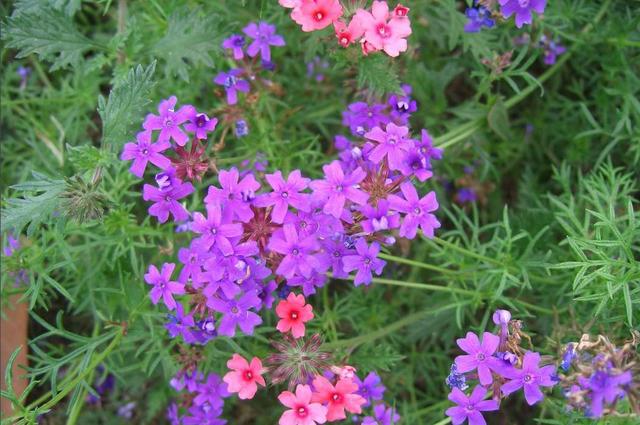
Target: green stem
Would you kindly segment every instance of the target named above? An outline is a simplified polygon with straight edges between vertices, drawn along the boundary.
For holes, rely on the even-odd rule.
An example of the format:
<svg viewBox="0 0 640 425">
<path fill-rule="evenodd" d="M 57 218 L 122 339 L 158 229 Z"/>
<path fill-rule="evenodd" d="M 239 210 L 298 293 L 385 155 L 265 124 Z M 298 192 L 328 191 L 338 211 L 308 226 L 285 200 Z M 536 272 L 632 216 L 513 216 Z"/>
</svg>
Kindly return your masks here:
<svg viewBox="0 0 640 425">
<path fill-rule="evenodd" d="M 455 270 L 451 270 L 446 268 L 424 263 L 417 261 L 395 256 L 388 254 L 380 253 L 377 257 L 397 263 L 405 264 L 434 271 L 445 274 L 459 274 L 464 272 Z"/>
<path fill-rule="evenodd" d="M 26 407 L 23 412 L 35 410 L 39 412 L 43 412 L 47 411 L 63 399 L 87 377 L 91 374 L 98 365 L 103 362 L 106 357 L 117 347 L 124 335 L 123 331 L 119 330 L 109 344 L 102 353 L 98 354 L 86 369 L 82 371 L 72 380 L 61 385 L 61 390 L 53 396 L 53 398 L 41 406 L 37 407 L 37 405 L 53 395 L 50 393 L 46 394 Z M 18 415 L 7 419 L 7 423 L 14 423 L 18 425 L 26 424 L 24 415 Z"/>
<path fill-rule="evenodd" d="M 449 417 L 446 418 L 440 421 L 433 425 L 442 425 L 449 424 L 451 422 L 451 418 Z"/>
<path fill-rule="evenodd" d="M 387 326 L 364 335 L 348 339 L 336 341 L 331 343 L 324 344 L 322 348 L 329 349 L 334 349 L 344 347 L 348 347 L 352 349 L 364 343 L 370 342 L 383 337 L 422 319 L 427 316 L 440 313 L 450 309 L 454 307 L 458 307 L 467 303 L 458 303 L 439 308 L 421 311 L 410 315 Z"/>
</svg>

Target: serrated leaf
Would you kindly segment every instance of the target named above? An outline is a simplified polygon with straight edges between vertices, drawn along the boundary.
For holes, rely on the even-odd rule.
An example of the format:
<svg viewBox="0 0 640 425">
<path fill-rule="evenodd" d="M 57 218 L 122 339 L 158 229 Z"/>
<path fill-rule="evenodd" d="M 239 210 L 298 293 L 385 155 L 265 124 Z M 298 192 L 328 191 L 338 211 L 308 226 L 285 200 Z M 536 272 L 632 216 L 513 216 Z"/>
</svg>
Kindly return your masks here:
<svg viewBox="0 0 640 425">
<path fill-rule="evenodd" d="M 81 8 L 82 0 L 19 0 L 15 2 L 13 16 L 32 11 L 36 11 L 45 7 L 50 6 L 55 9 L 62 11 L 68 16 L 72 16 Z"/>
<path fill-rule="evenodd" d="M 17 57 L 21 58 L 34 53 L 39 55 L 41 59 L 52 62 L 51 71 L 69 66 L 77 66 L 86 52 L 95 45 L 92 41 L 78 31 L 70 17 L 61 11 L 49 6 L 43 6 L 37 9 L 28 9 L 24 12 L 15 14 L 9 18 L 2 38 L 7 40 L 7 47 L 19 50 Z"/>
<path fill-rule="evenodd" d="M 507 141 L 511 139 L 512 135 L 507 110 L 504 103 L 501 98 L 498 98 L 488 113 L 487 118 L 489 126 L 500 139 Z"/>
<path fill-rule="evenodd" d="M 132 124 L 142 122 L 143 108 L 150 102 L 149 93 L 154 83 L 152 79 L 155 69 L 156 63 L 155 61 L 145 68 L 140 65 L 130 70 L 124 80 L 117 84 L 110 92 L 107 101 L 101 95 L 98 100 L 98 111 L 103 123 L 102 142 L 105 146 L 115 146 L 118 150 L 128 136 Z"/>
<path fill-rule="evenodd" d="M 6 201 L 6 205 L 1 212 L 1 229 L 2 233 L 9 231 L 20 233 L 28 223 L 27 235 L 31 235 L 39 224 L 49 220 L 57 210 L 62 200 L 61 195 L 67 186 L 63 180 L 55 180 L 38 173 L 34 173 L 35 180 L 12 186 L 10 187 L 20 192 L 34 192 L 25 195 L 20 198 L 11 198 Z"/>
<path fill-rule="evenodd" d="M 167 33 L 154 46 L 151 51 L 152 55 L 162 59 L 166 62 L 165 73 L 170 76 L 180 76 L 185 82 L 189 80 L 188 73 L 189 67 L 202 63 L 208 66 L 213 66 L 213 62 L 209 52 L 217 48 L 218 44 L 214 30 L 218 25 L 211 18 L 200 17 L 196 10 L 189 13 L 183 12 L 176 12 L 169 17 Z"/>
<path fill-rule="evenodd" d="M 376 95 L 381 96 L 390 93 L 396 93 L 400 91 L 400 81 L 391 59 L 379 54 L 367 57 L 358 63 L 358 87 L 367 89 Z"/>
</svg>

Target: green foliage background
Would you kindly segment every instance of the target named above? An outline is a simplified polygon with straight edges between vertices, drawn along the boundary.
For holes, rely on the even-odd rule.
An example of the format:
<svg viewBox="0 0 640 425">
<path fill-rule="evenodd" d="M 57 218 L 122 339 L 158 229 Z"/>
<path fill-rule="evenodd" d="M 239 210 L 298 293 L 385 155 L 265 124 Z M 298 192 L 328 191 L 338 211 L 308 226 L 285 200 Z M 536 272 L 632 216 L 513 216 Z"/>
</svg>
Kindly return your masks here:
<svg viewBox="0 0 640 425">
<path fill-rule="evenodd" d="M 30 343 L 32 388 L 18 404 L 21 423 L 31 423 L 45 411 L 44 423 L 126 423 L 114 414 L 119 405 L 136 400 L 135 423 L 161 424 L 172 393 L 166 382 L 177 371 L 176 347 L 163 328 L 165 313 L 150 304 L 142 276 L 148 264 L 172 260 L 187 238 L 148 218 L 140 194 L 141 185 L 116 158 L 125 142 L 133 138 L 145 114 L 170 95 L 212 113 L 224 101 L 210 79 L 229 64 L 219 47 L 221 39 L 259 18 L 276 24 L 288 45 L 274 51 L 274 90 L 261 92 L 257 101 L 248 107 L 249 137 L 230 141 L 216 157 L 218 167 L 228 167 L 264 151 L 272 169 L 300 169 L 314 178 L 330 158 L 333 135 L 343 132 L 340 113 L 348 103 L 394 91 L 402 81 L 411 84 L 420 109 L 412 119 L 413 129 L 427 128 L 445 150 L 444 159 L 436 165 L 435 174 L 451 181 L 463 175 L 463 166 L 475 163 L 477 181 L 494 186 L 486 202 L 460 208 L 441 180 L 432 179 L 427 186 L 437 190 L 443 227 L 435 240 L 417 240 L 388 255 L 386 274 L 367 290 L 336 280 L 311 300 L 318 314 L 310 329 L 323 333 L 330 348 L 361 371 L 379 370 L 388 388 L 387 401 L 396 405 L 406 424 L 441 423 L 447 403 L 444 380 L 457 349 L 454 341 L 468 330 L 491 328 L 490 316 L 495 308 L 509 308 L 545 354 L 557 354 L 561 343 L 578 339 L 583 332 L 606 332 L 613 340 L 624 341 L 640 324 L 640 217 L 638 201 L 640 170 L 640 12 L 636 1 L 550 0 L 544 19 L 537 19 L 533 28 L 517 30 L 511 22 L 478 34 L 464 34 L 464 1 L 430 0 L 409 2 L 414 32 L 409 40 L 410 50 L 395 61 L 379 54 L 363 59 L 357 50 L 342 51 L 336 47 L 330 31 L 302 33 L 275 0 L 202 1 L 188 0 L 21 0 L 2 4 L 1 160 L 2 230 L 23 231 L 24 248 L 14 257 L 3 259 L 2 300 L 5 309 L 9 294 L 22 291 L 31 309 Z M 539 407 L 529 408 L 518 400 L 510 401 L 495 423 L 587 423 L 576 414 L 565 413 L 559 389 Z M 238 349 L 260 356 L 270 350 L 264 339 L 273 331 L 274 317 L 267 315 L 257 337 L 219 338 L 206 346 L 204 370 L 222 372 L 227 358 Z M 228 402 L 224 414 L 234 424 L 273 424 L 281 412 L 271 388 L 249 403 Z M 543 65 L 540 49 L 512 45 L 512 38 L 528 33 L 557 35 L 570 49 L 552 69 Z M 84 406 L 97 364 L 104 364 L 117 378 L 116 390 L 102 408 Z M 331 64 L 322 83 L 306 77 L 306 63 L 318 55 Z M 513 49 L 513 63 L 498 75 L 481 61 Z M 30 285 L 17 290 L 7 273 L 20 268 L 29 269 Z M 34 69 L 25 90 L 19 89 L 18 65 Z M 634 419 L 616 418 L 601 423 L 634 423 Z M 65 197 L 70 191 L 84 194 L 82 199 Z M 192 209 L 201 203 L 196 195 L 189 202 Z M 210 174 L 200 188 L 216 181 Z"/>
</svg>

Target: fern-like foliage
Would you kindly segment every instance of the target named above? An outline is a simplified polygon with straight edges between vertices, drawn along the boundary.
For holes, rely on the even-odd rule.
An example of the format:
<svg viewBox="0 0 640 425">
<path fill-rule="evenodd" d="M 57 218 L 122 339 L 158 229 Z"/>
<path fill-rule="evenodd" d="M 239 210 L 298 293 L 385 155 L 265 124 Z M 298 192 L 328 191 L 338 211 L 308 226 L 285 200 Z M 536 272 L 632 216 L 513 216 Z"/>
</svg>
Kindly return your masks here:
<svg viewBox="0 0 640 425">
<path fill-rule="evenodd" d="M 212 31 L 217 27 L 212 18 L 202 18 L 196 10 L 190 12 L 177 12 L 170 16 L 166 33 L 154 46 L 151 51 L 152 55 L 166 61 L 165 74 L 171 76 L 180 76 L 185 82 L 189 80 L 188 72 L 190 66 L 197 65 L 201 63 L 207 66 L 212 66 L 213 62 L 209 52 L 218 46 L 216 31 Z"/>
<path fill-rule="evenodd" d="M 48 222 L 58 210 L 61 200 L 61 196 L 66 188 L 65 180 L 57 180 L 51 179 L 37 172 L 33 172 L 34 180 L 11 186 L 12 189 L 22 192 L 25 196 L 18 198 L 11 198 L 6 201 L 6 205 L 1 212 L 1 225 L 2 233 L 9 231 L 19 234 L 27 224 L 27 235 L 32 235 L 38 225 L 44 222 Z"/>
<path fill-rule="evenodd" d="M 140 65 L 130 70 L 125 78 L 112 89 L 107 100 L 101 95 L 98 100 L 98 111 L 103 123 L 102 142 L 104 146 L 113 146 L 119 148 L 124 142 L 132 125 L 141 122 L 144 107 L 150 102 L 149 93 L 154 83 L 152 79 L 155 71 L 156 63 L 155 61 L 145 68 Z"/>
<path fill-rule="evenodd" d="M 6 23 L 3 39 L 7 40 L 7 47 L 19 50 L 17 57 L 21 58 L 34 53 L 39 55 L 41 59 L 52 62 L 51 71 L 70 66 L 77 66 L 86 52 L 95 47 L 95 43 L 78 31 L 71 18 L 64 12 L 45 3 L 38 7 L 27 7 L 19 10 L 10 17 Z"/>
<path fill-rule="evenodd" d="M 392 62 L 392 59 L 380 54 L 366 57 L 359 61 L 358 66 L 358 75 L 357 82 L 359 88 L 366 89 L 374 95 L 378 96 L 382 96 L 389 93 L 397 93 L 400 89 L 400 80 Z"/>
</svg>

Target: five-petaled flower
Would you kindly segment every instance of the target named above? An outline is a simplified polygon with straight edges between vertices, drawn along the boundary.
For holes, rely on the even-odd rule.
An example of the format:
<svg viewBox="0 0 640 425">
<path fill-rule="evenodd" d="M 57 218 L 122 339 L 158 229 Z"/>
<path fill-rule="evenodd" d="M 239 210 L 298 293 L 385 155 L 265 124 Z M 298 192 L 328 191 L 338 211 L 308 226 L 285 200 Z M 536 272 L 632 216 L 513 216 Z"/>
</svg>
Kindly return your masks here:
<svg viewBox="0 0 640 425">
<path fill-rule="evenodd" d="M 263 368 L 261 360 L 254 356 L 250 363 L 236 352 L 227 363 L 227 367 L 232 370 L 226 374 L 223 379 L 228 385 L 228 391 L 232 393 L 238 393 L 239 399 L 252 399 L 257 391 L 258 384 L 264 387 L 266 383 L 262 375 L 267 371 Z"/>
<path fill-rule="evenodd" d="M 280 332 L 285 333 L 290 331 L 295 339 L 299 338 L 305 335 L 305 323 L 313 319 L 314 315 L 312 305 L 306 304 L 304 295 L 297 295 L 290 293 L 286 300 L 280 301 L 276 308 L 276 314 L 280 319 L 276 327 Z"/>
<path fill-rule="evenodd" d="M 153 143 L 151 139 L 152 134 L 151 129 L 137 133 L 136 138 L 136 143 L 126 143 L 121 156 L 121 160 L 133 160 L 130 170 L 132 174 L 140 178 L 142 177 L 149 161 L 150 162 L 160 168 L 165 169 L 171 166 L 170 159 L 159 153 L 171 148 L 171 143 L 167 140 L 163 142 Z"/>
<path fill-rule="evenodd" d="M 346 419 L 345 410 L 351 413 L 358 414 L 362 412 L 361 406 L 366 403 L 365 399 L 356 393 L 358 386 L 350 379 L 339 379 L 334 386 L 326 377 L 318 375 L 313 381 L 313 386 L 315 390 L 312 397 L 312 401 L 321 403 L 327 407 L 327 413 L 326 418 L 329 422 Z"/>
<path fill-rule="evenodd" d="M 501 372 L 501 376 L 511 380 L 501 386 L 502 393 L 506 396 L 516 391 L 521 388 L 524 388 L 524 393 L 526 401 L 530 405 L 536 404 L 544 398 L 540 387 L 550 387 L 555 385 L 556 381 L 554 380 L 555 366 L 551 365 L 540 367 L 540 353 L 528 351 L 524 356 L 521 370 L 514 367 L 504 368 Z"/>
<path fill-rule="evenodd" d="M 188 142 L 189 138 L 179 126 L 185 122 L 193 115 L 195 108 L 190 105 L 185 105 L 175 112 L 175 106 L 177 102 L 176 96 L 173 96 L 160 102 L 158 109 L 159 115 L 147 114 L 142 127 L 146 130 L 160 130 L 158 138 L 158 142 L 162 143 L 167 142 L 173 139 L 179 146 L 183 146 Z"/>
<path fill-rule="evenodd" d="M 455 362 L 458 373 L 465 373 L 477 369 L 479 380 L 482 385 L 490 385 L 493 381 L 492 370 L 498 372 L 502 369 L 500 362 L 494 355 L 500 342 L 500 338 L 492 333 L 484 332 L 481 343 L 477 335 L 472 332 L 468 332 L 465 338 L 459 338 L 457 341 L 458 346 L 468 354 L 456 357 Z"/>
<path fill-rule="evenodd" d="M 285 411 L 280 418 L 279 425 L 312 425 L 325 423 L 327 419 L 327 408 L 318 403 L 312 402 L 312 393 L 311 388 L 307 385 L 298 384 L 296 388 L 295 394 L 289 391 L 282 392 L 278 397 L 279 401 L 291 410 Z"/>
<path fill-rule="evenodd" d="M 459 388 L 453 388 L 452 392 L 448 395 L 449 400 L 457 404 L 457 406 L 451 407 L 446 410 L 446 414 L 450 417 L 453 425 L 459 425 L 468 420 L 469 425 L 485 425 L 486 423 L 481 412 L 486 411 L 493 411 L 498 410 L 499 406 L 497 401 L 493 400 L 484 400 L 487 394 L 487 390 L 478 384 L 473 390 L 470 396 L 465 395 Z"/>
<path fill-rule="evenodd" d="M 161 297 L 164 303 L 169 310 L 174 310 L 177 304 L 173 296 L 175 294 L 180 295 L 185 293 L 184 285 L 180 283 L 171 280 L 171 276 L 175 268 L 175 263 L 164 263 L 159 272 L 155 265 L 150 265 L 148 272 L 144 276 L 145 281 L 153 287 L 150 292 L 150 297 L 154 305 L 157 304 Z"/>
</svg>

